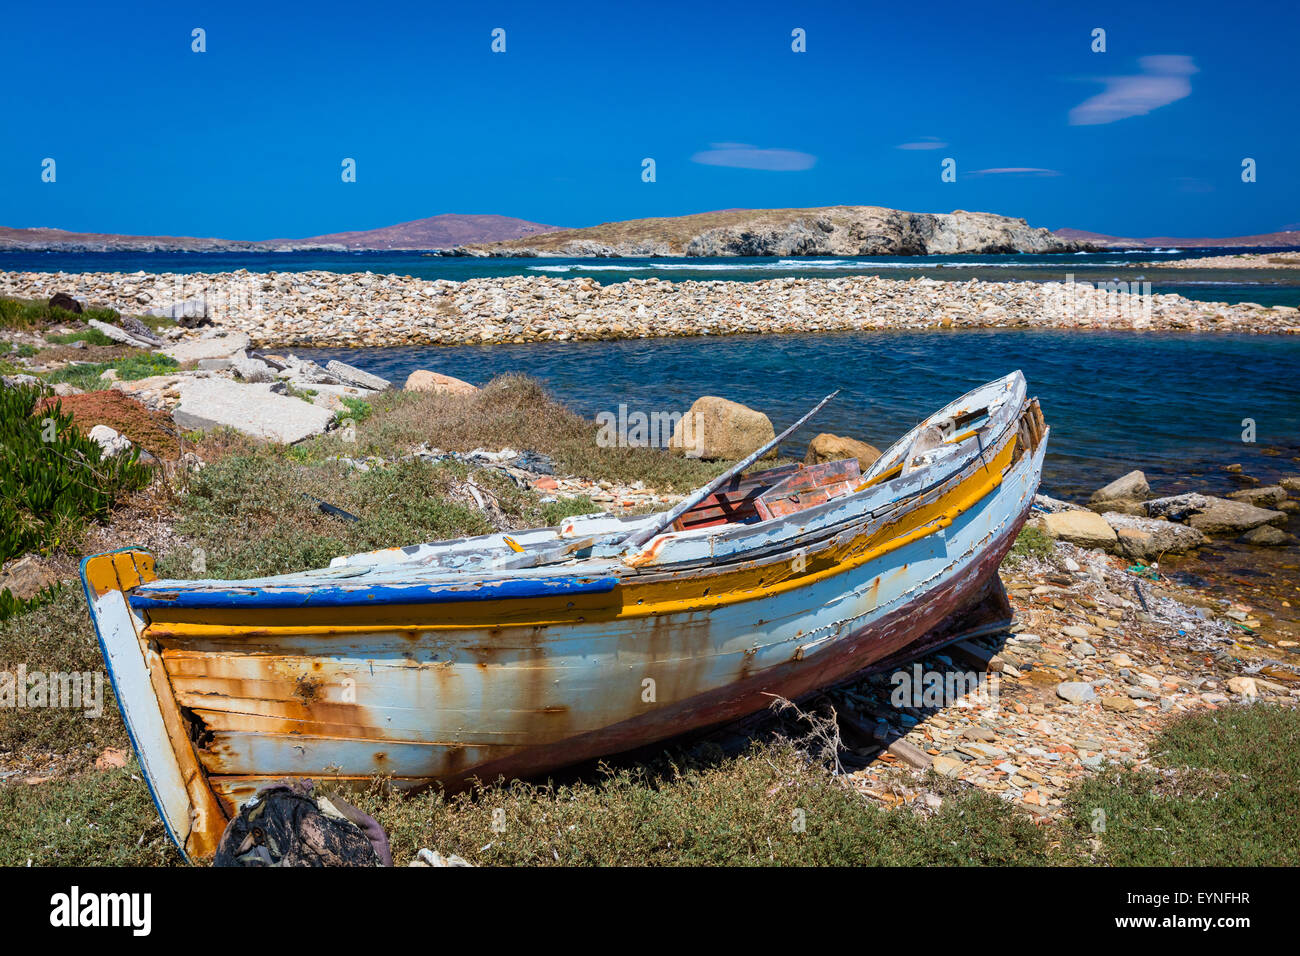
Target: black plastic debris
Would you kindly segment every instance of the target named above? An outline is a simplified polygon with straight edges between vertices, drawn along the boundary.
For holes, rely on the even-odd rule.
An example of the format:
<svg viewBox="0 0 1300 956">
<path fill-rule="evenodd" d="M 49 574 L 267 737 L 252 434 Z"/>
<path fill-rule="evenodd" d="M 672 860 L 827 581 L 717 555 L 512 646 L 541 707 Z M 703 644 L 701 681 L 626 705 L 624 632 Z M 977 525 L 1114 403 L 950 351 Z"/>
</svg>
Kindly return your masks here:
<svg viewBox="0 0 1300 956">
<path fill-rule="evenodd" d="M 554 460 L 549 456 L 531 451 L 523 451 L 513 460 L 509 464 L 519 469 L 537 474 L 548 475 L 555 475 Z"/>
<path fill-rule="evenodd" d="M 212 863 L 217 867 L 255 867 L 392 866 L 388 837 L 376 820 L 337 796 L 325 797 L 317 795 L 311 780 L 283 781 L 265 787 L 245 803 L 226 827 Z"/>
<path fill-rule="evenodd" d="M 304 498 L 316 504 L 320 511 L 331 516 L 352 522 L 360 522 L 360 518 L 344 510 L 306 493 L 301 493 Z"/>
</svg>

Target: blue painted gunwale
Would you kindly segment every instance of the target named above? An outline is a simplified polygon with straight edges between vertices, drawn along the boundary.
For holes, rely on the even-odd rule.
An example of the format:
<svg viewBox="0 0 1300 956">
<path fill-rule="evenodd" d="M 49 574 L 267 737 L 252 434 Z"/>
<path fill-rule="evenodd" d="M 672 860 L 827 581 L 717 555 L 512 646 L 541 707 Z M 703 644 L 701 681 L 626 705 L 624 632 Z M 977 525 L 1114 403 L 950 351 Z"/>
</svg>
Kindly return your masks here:
<svg viewBox="0 0 1300 956">
<path fill-rule="evenodd" d="M 239 587 L 233 581 L 229 587 L 188 588 L 154 584 L 136 588 L 127 595 L 130 605 L 139 611 L 154 608 L 278 608 L 371 606 L 395 604 L 432 604 L 536 598 L 559 595 L 607 593 L 616 587 L 618 579 L 612 576 L 600 577 L 561 576 L 535 579 L 503 579 L 456 586 L 409 584 L 356 587 L 322 586 L 268 587 L 255 586 Z"/>
</svg>

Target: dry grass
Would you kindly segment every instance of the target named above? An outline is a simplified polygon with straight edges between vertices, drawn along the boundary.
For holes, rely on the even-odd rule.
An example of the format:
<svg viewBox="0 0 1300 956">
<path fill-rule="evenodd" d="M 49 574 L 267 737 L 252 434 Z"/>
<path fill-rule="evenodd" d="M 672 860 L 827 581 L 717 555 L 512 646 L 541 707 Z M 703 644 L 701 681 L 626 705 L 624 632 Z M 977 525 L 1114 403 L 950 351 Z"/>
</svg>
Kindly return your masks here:
<svg viewBox="0 0 1300 956">
<path fill-rule="evenodd" d="M 467 452 L 479 448 L 497 450 L 506 447 L 551 455 L 560 473 L 619 482 L 640 481 L 661 491 L 683 491 L 700 486 L 724 470 L 727 465 L 689 459 L 655 448 L 602 448 L 596 442 L 598 427 L 556 401 L 537 380 L 522 375 L 510 374 L 495 378 L 479 391 L 469 396 L 397 391 L 373 400 L 374 415 L 357 425 L 355 442 L 347 442 L 339 433 L 319 439 L 312 453 L 358 457 L 397 454 L 424 443 L 449 451 Z"/>
</svg>

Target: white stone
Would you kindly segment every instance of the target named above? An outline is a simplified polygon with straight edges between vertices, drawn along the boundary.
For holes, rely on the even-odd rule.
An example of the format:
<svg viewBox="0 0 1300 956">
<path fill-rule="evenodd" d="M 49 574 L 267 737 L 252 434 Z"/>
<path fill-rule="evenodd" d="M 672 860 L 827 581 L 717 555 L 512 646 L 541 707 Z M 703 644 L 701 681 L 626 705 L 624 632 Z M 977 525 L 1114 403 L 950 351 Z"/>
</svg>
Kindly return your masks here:
<svg viewBox="0 0 1300 956">
<path fill-rule="evenodd" d="M 125 437 L 109 426 L 102 424 L 97 424 L 89 430 L 88 437 L 99 444 L 105 457 L 111 457 L 128 450 L 132 447 L 132 443 Z"/>
<path fill-rule="evenodd" d="M 204 359 L 232 357 L 235 353 L 248 349 L 250 342 L 249 336 L 243 332 L 221 330 L 208 332 L 198 337 L 185 339 L 160 350 L 164 354 L 183 364 Z"/>
<path fill-rule="evenodd" d="M 294 398 L 271 393 L 269 384 L 241 384 L 224 378 L 185 378 L 179 385 L 181 398 L 173 413 L 174 421 L 183 428 L 209 428 L 227 426 L 261 439 L 288 444 L 292 444 L 324 431 L 334 417 L 329 409 Z"/>
</svg>

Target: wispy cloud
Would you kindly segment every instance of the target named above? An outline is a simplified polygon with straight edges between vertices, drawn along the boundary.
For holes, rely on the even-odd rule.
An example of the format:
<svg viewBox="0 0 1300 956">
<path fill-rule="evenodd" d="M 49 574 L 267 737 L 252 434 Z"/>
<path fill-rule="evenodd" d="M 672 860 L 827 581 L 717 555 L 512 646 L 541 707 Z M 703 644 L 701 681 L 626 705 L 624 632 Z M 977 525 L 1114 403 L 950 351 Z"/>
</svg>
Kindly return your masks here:
<svg viewBox="0 0 1300 956">
<path fill-rule="evenodd" d="M 1060 171 L 1046 168 L 1026 167 L 1004 167 L 1002 168 L 991 168 L 972 171 L 964 174 L 968 177 L 977 177 L 999 175 L 1026 177 L 1053 177 L 1063 175 Z"/>
<path fill-rule="evenodd" d="M 1189 55 L 1154 55 L 1139 58 L 1140 73 L 1129 75 L 1097 78 L 1106 85 L 1106 89 L 1073 108 L 1069 115 L 1070 125 L 1099 125 L 1149 113 L 1153 110 L 1189 96 L 1191 89 L 1190 76 L 1199 71 Z"/>
<path fill-rule="evenodd" d="M 735 143 L 713 143 L 708 150 L 698 152 L 692 156 L 692 161 L 706 165 L 773 171 L 799 171 L 811 168 L 816 161 L 816 156 L 793 150 L 777 148 L 759 148 L 749 144 Z"/>
<path fill-rule="evenodd" d="M 938 149 L 946 147 L 948 143 L 932 136 L 926 136 L 917 141 L 909 142 L 900 144 L 895 148 L 905 150 L 927 150 Z"/>
</svg>

